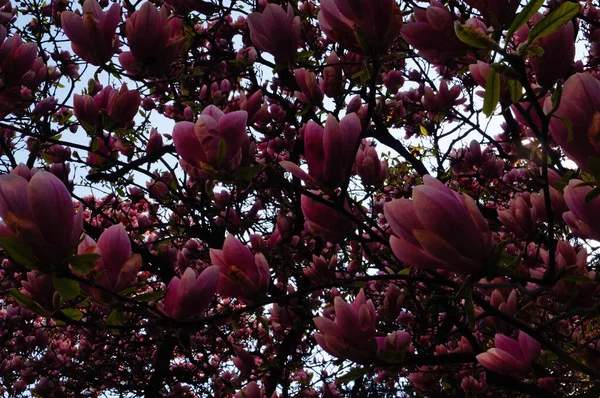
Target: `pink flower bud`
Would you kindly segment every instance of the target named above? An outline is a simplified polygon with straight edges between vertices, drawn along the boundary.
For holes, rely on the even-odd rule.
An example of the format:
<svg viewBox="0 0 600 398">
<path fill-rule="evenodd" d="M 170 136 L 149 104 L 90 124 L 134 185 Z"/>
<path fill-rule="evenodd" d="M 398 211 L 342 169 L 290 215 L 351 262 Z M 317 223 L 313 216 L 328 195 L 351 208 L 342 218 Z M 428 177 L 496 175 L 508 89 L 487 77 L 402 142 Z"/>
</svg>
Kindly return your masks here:
<svg viewBox="0 0 600 398">
<path fill-rule="evenodd" d="M 563 214 L 563 218 L 566 223 L 571 229 L 575 235 L 584 238 L 600 240 L 600 198 L 596 197 L 586 203 L 584 198 L 593 189 L 586 185 L 582 185 L 583 181 L 574 179 L 569 181 L 568 185 L 564 191 L 564 199 L 570 211 Z"/>
<path fill-rule="evenodd" d="M 70 194 L 64 184 L 56 177 L 50 173 L 43 171 L 37 171 L 29 181 L 17 175 L 7 174 L 0 176 L 0 218 L 4 221 L 0 221 L 0 236 L 14 236 L 30 247 L 38 259 L 46 264 L 50 264 L 65 260 L 72 252 L 82 232 L 83 213 L 81 207 L 79 213 L 75 215 Z"/>
<path fill-rule="evenodd" d="M 129 72 L 136 74 L 147 70 L 152 75 L 160 75 L 168 70 L 169 66 L 184 49 L 185 45 L 185 38 L 182 34 L 179 18 L 168 19 L 168 12 L 166 7 L 162 7 L 160 11 L 150 2 L 145 2 L 140 9 L 134 12 L 126 21 L 127 40 L 131 51 L 120 54 L 119 61 Z"/>
<path fill-rule="evenodd" d="M 102 233 L 97 243 L 88 237 L 78 246 L 78 254 L 96 253 L 102 256 L 94 263 L 94 271 L 98 273 L 96 280 L 96 284 L 107 290 L 117 293 L 135 284 L 137 280 L 137 274 L 142 264 L 142 260 L 140 254 L 132 254 L 131 249 L 131 243 L 127 232 L 122 224 L 118 224 L 110 227 Z M 111 295 L 100 289 L 91 289 L 92 294 L 97 298 L 107 302 L 111 300 Z"/>
<path fill-rule="evenodd" d="M 361 178 L 362 182 L 366 185 L 381 186 L 387 177 L 387 170 L 388 166 L 386 161 L 381 162 L 375 148 L 375 144 L 376 143 L 364 140 L 363 141 L 356 155 L 355 168 L 356 172 Z"/>
<path fill-rule="evenodd" d="M 295 79 L 302 92 L 295 91 L 295 96 L 302 102 L 306 104 L 317 105 L 321 103 L 323 99 L 323 94 L 321 87 L 322 82 L 318 81 L 315 74 L 312 72 L 302 68 L 302 69 L 295 69 Z"/>
<path fill-rule="evenodd" d="M 560 105 L 551 118 L 549 127 L 552 137 L 563 150 L 566 156 L 575 162 L 581 168 L 589 170 L 589 157 L 600 157 L 600 82 L 588 73 L 579 73 L 570 77 L 564 85 Z M 552 102 L 550 96 L 544 102 L 544 110 L 549 111 L 552 107 Z M 559 118 L 567 118 L 570 122 L 572 128 L 570 130 Z"/>
<path fill-rule="evenodd" d="M 146 146 L 146 153 L 149 154 L 155 153 L 163 147 L 163 143 L 162 134 L 158 133 L 157 129 L 153 128 L 150 133 L 150 136 L 148 142 Z"/>
<path fill-rule="evenodd" d="M 269 3 L 265 8 L 263 13 L 253 13 L 248 16 L 248 24 L 251 39 L 255 46 L 260 49 L 273 55 L 277 64 L 286 66 L 293 65 L 295 62 L 299 40 L 301 25 L 300 17 L 295 16 L 291 5 L 288 2 L 287 13 L 281 6 Z"/>
<path fill-rule="evenodd" d="M 544 54 L 537 56 L 534 55 L 530 57 L 530 63 L 536 75 L 537 81 L 542 87 L 549 88 L 553 86 L 558 79 L 564 78 L 573 67 L 575 52 L 575 28 L 573 22 L 569 21 L 568 23 L 560 27 L 550 34 L 534 41 L 533 44 L 540 47 L 544 50 Z M 543 17 L 540 13 L 532 18 L 537 24 Z"/>
<path fill-rule="evenodd" d="M 322 29 L 329 39 L 339 43 L 344 47 L 354 52 L 362 53 L 364 52 L 381 54 L 385 52 L 396 37 L 402 25 L 402 17 L 398 4 L 393 0 L 378 0 L 374 2 L 363 0 L 356 1 L 348 0 L 323 0 L 321 4 L 321 9 L 318 15 L 319 23 Z"/>
</svg>

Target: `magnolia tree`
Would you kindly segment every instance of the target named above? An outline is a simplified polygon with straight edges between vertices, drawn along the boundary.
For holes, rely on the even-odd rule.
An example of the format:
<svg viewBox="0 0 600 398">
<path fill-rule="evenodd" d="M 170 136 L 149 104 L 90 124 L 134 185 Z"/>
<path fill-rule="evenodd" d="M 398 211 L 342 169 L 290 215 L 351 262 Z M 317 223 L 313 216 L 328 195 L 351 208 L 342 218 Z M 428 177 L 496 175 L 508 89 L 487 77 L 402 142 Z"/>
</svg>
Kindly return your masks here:
<svg viewBox="0 0 600 398">
<path fill-rule="evenodd" d="M 426 2 L 385 0 L 233 1 L 176 0 L 136 1 L 0 0 L 0 390 L 4 396 L 202 396 L 255 398 L 301 396 L 598 396 L 600 389 L 599 263 L 594 253 L 600 232 L 600 10 L 590 1 L 451 0 Z"/>
</svg>

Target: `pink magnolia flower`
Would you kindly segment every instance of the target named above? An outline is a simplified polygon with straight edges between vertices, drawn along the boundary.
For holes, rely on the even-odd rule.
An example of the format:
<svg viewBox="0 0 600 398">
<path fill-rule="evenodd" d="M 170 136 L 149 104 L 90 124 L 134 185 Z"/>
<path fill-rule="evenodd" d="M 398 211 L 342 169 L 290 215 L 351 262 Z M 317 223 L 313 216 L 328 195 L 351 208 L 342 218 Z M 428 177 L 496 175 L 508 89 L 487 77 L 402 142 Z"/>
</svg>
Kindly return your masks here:
<svg viewBox="0 0 600 398">
<path fill-rule="evenodd" d="M 487 352 L 477 355 L 476 359 L 481 365 L 487 369 L 500 374 L 525 376 L 529 371 L 531 367 L 531 362 L 535 360 L 540 355 L 541 347 L 539 343 L 524 332 L 519 333 L 518 341 L 501 334 L 496 334 L 495 339 L 495 348 L 491 348 Z"/>
<path fill-rule="evenodd" d="M 106 111 L 111 125 L 115 127 L 123 127 L 132 123 L 135 116 L 138 112 L 142 100 L 138 90 L 129 90 L 125 82 L 119 90 L 109 86 L 102 89 L 99 93 L 94 96 L 94 100 L 99 108 Z"/>
<path fill-rule="evenodd" d="M 303 68 L 295 69 L 295 79 L 302 92 L 296 91 L 294 94 L 300 101 L 306 104 L 318 105 L 322 102 L 324 94 L 321 88 L 322 84 L 322 80 L 317 80 L 316 76 L 314 73 Z"/>
<path fill-rule="evenodd" d="M 324 0 L 321 3 L 321 9 L 318 15 L 319 23 L 324 33 L 333 41 L 338 42 L 344 47 L 356 53 L 372 52 L 380 54 L 386 51 L 395 39 L 402 25 L 401 13 L 397 2 L 392 0 Z"/>
<path fill-rule="evenodd" d="M 248 16 L 247 20 L 251 39 L 255 46 L 261 50 L 272 54 L 275 60 L 278 65 L 289 66 L 294 64 L 298 47 L 301 27 L 301 22 L 299 16 L 294 16 L 294 12 L 290 3 L 288 3 L 287 12 L 280 6 L 275 4 L 268 4 L 262 13 L 253 13 Z"/>
<path fill-rule="evenodd" d="M 116 128 L 124 127 L 132 123 L 138 111 L 142 100 L 138 90 L 129 90 L 126 84 L 122 84 L 124 85 L 118 90 L 110 86 L 105 87 L 93 97 L 86 95 L 74 95 L 74 113 L 78 120 L 87 127 L 94 127 L 103 121 L 101 111 L 106 112 L 107 119 L 105 121 L 107 127 Z"/>
<path fill-rule="evenodd" d="M 248 247 L 244 245 L 232 235 L 228 235 L 226 239 L 222 250 L 210 249 L 210 257 L 213 264 L 219 266 L 220 272 L 220 277 L 218 283 L 217 292 L 224 296 L 238 298 L 245 301 L 252 301 L 267 293 L 270 281 L 270 273 L 269 266 L 265 257 L 262 253 L 253 254 Z"/>
<path fill-rule="evenodd" d="M 192 268 L 187 268 L 181 278 L 174 276 L 168 286 L 167 293 L 164 302 L 164 311 L 168 316 L 179 320 L 201 315 L 215 295 L 220 273 L 219 268 L 217 265 L 206 268 L 198 277 Z"/>
<path fill-rule="evenodd" d="M 502 312 L 508 315 L 513 316 L 516 314 L 518 305 L 517 294 L 516 290 L 513 288 L 507 298 L 504 297 L 500 290 L 494 289 L 490 298 L 490 304 Z"/>
<path fill-rule="evenodd" d="M 434 93 L 433 89 L 429 87 L 424 87 L 424 94 L 421 100 L 425 109 L 435 112 L 441 112 L 449 110 L 453 107 L 464 103 L 468 99 L 464 98 L 458 99 L 461 93 L 461 86 L 457 85 L 450 88 L 444 79 L 440 84 L 438 92 Z"/>
<path fill-rule="evenodd" d="M 203 14 L 207 15 L 211 15 L 216 12 L 217 6 L 208 1 L 200 0 L 165 0 L 164 3 L 174 10 L 175 13 L 179 15 L 186 15 L 193 11 L 196 11 Z"/>
<path fill-rule="evenodd" d="M 236 111 L 225 114 L 215 106 L 209 105 L 202 113 L 195 124 L 188 122 L 180 122 L 176 124 L 172 134 L 176 150 L 181 158 L 180 163 L 185 170 L 196 178 L 208 178 L 207 166 L 215 170 L 233 171 L 242 164 L 248 164 L 251 155 L 254 151 L 251 145 L 246 129 L 247 117 L 247 111 Z M 219 146 L 220 140 L 224 142 L 226 150 L 219 159 Z"/>
<path fill-rule="evenodd" d="M 147 145 L 146 146 L 146 153 L 149 155 L 154 153 L 158 151 L 164 146 L 162 136 L 156 128 L 152 128 L 150 134 Z"/>
<path fill-rule="evenodd" d="M 306 220 L 305 228 L 314 235 L 319 236 L 328 241 L 333 242 L 343 240 L 346 235 L 351 235 L 356 228 L 351 219 L 329 206 L 306 196 L 302 194 L 301 201 L 301 207 Z M 345 209 L 349 210 L 346 204 Z M 315 190 L 311 192 L 317 193 Z"/>
<path fill-rule="evenodd" d="M 537 82 L 543 87 L 548 88 L 552 87 L 558 79 L 563 79 L 573 67 L 575 52 L 575 26 L 571 20 L 568 23 L 560 27 L 550 34 L 534 41 L 534 45 L 540 46 L 544 50 L 544 54 L 537 56 L 534 55 L 530 57 L 529 61 L 536 75 Z M 531 19 L 536 23 L 543 18 L 543 14 L 538 14 Z M 516 1 L 517 5 L 520 2 Z"/>
<path fill-rule="evenodd" d="M 552 137 L 563 150 L 566 156 L 575 162 L 577 166 L 587 170 L 589 166 L 589 157 L 600 157 L 600 82 L 588 73 L 577 73 L 569 78 L 564 85 L 560 105 L 554 114 L 549 127 Z M 544 110 L 549 111 L 552 107 L 551 98 L 547 98 L 544 104 Z M 558 118 L 566 118 L 570 121 L 572 129 L 570 135 L 569 128 Z"/>
<path fill-rule="evenodd" d="M 576 236 L 598 240 L 600 240 L 600 198 L 594 198 L 585 204 L 585 196 L 593 189 L 589 186 L 583 185 L 583 181 L 574 179 L 569 181 L 568 185 L 564 191 L 564 199 L 570 211 L 563 214 L 563 218 L 566 223 L 571 229 Z"/>
<path fill-rule="evenodd" d="M 384 213 L 395 235 L 390 238 L 390 244 L 395 255 L 405 264 L 422 269 L 441 269 L 461 273 L 479 273 L 484 269 L 485 263 L 492 257 L 492 246 L 491 233 L 487 223 L 481 214 L 474 200 L 467 195 L 459 195 L 431 176 L 426 175 L 423 179 L 424 184 L 413 188 L 413 200 L 403 199 L 394 200 L 385 204 Z"/>
<path fill-rule="evenodd" d="M 170 65 L 185 48 L 185 38 L 182 34 L 182 21 L 178 18 L 168 19 L 169 15 L 166 7 L 162 7 L 159 11 L 151 2 L 145 2 L 140 9 L 135 12 L 127 19 L 126 24 L 127 41 L 131 51 L 119 54 L 119 62 L 130 72 L 136 74 L 147 70 L 153 75 L 159 75 L 167 71 Z"/>
<path fill-rule="evenodd" d="M 83 17 L 67 10 L 61 14 L 63 30 L 71 42 L 73 52 L 86 61 L 94 65 L 101 65 L 109 61 L 118 49 L 119 45 L 119 40 L 115 35 L 116 29 L 120 21 L 120 5 L 115 3 L 111 6 L 107 12 L 104 12 L 96 0 L 86 0 L 83 6 Z"/>
<path fill-rule="evenodd" d="M 538 220 L 537 209 L 531 204 L 531 195 L 527 192 L 517 193 L 514 198 L 509 201 L 509 208 L 504 210 L 497 210 L 499 220 L 505 227 L 508 231 L 512 232 L 518 237 L 524 237 L 529 234 L 533 234 L 537 232 L 536 220 Z"/>
<path fill-rule="evenodd" d="M 22 282 L 22 293 L 43 306 L 48 306 L 52 304 L 55 290 L 51 274 L 44 274 L 34 270 L 27 273 L 27 280 Z"/>
<path fill-rule="evenodd" d="M 334 299 L 335 321 L 325 317 L 316 317 L 312 319 L 320 332 L 314 335 L 316 341 L 327 353 L 341 359 L 346 359 L 360 363 L 367 363 L 376 357 L 379 345 L 376 336 L 376 310 L 372 301 L 367 299 L 362 288 L 351 305 L 338 296 Z"/>
<path fill-rule="evenodd" d="M 95 261 L 93 270 L 97 273 L 95 283 L 105 289 L 117 293 L 135 284 L 137 280 L 137 274 L 142 264 L 142 260 L 140 254 L 132 254 L 130 239 L 123 225 L 119 224 L 110 227 L 101 234 L 97 244 L 93 239 L 86 235 L 84 239 L 78 246 L 78 254 L 89 254 L 94 253 L 102 256 Z M 110 301 L 111 295 L 100 289 L 91 288 L 91 291 L 94 296 L 104 301 Z"/>
<path fill-rule="evenodd" d="M 0 236 L 10 236 L 15 237 L 30 247 L 37 258 L 45 264 L 52 264 L 64 260 L 71 255 L 76 246 L 82 232 L 83 222 L 82 206 L 76 216 L 69 191 L 57 177 L 45 171 L 37 171 L 29 181 L 18 175 L 8 174 L 0 175 Z"/>
<path fill-rule="evenodd" d="M 466 3 L 480 11 L 481 15 L 484 17 L 486 22 L 496 28 L 499 28 L 512 20 L 520 4 L 520 0 L 465 0 Z"/>
<path fill-rule="evenodd" d="M 440 2 L 436 0 L 431 0 L 430 6 L 425 10 L 418 8 L 414 8 L 413 21 L 402 26 L 401 35 L 405 41 L 419 51 L 421 56 L 431 61 L 440 61 L 442 62 L 455 59 L 464 56 L 469 47 L 457 38 L 454 29 L 454 20 L 448 8 Z M 466 23 L 485 32 L 485 27 L 479 22 L 475 20 L 470 20 Z"/>
<path fill-rule="evenodd" d="M 0 70 L 2 73 L 2 89 L 0 92 L 0 119 L 13 112 L 27 108 L 33 101 L 32 90 L 37 89 L 47 76 L 47 67 L 42 58 L 38 56 L 38 49 L 36 43 L 24 43 L 19 34 L 15 34 L 11 37 L 7 39 L 7 31 L 5 27 L 0 24 Z"/>
<path fill-rule="evenodd" d="M 387 172 L 388 166 L 387 161 L 380 161 L 379 157 L 375 148 L 375 142 L 364 140 L 363 141 L 356 155 L 355 166 L 356 173 L 361 177 L 362 182 L 366 185 L 381 186 L 387 177 Z"/>
<path fill-rule="evenodd" d="M 347 115 L 338 123 L 334 116 L 330 114 L 324 128 L 312 121 L 307 124 L 304 133 L 304 155 L 309 170 L 308 175 L 295 164 L 287 161 L 281 162 L 282 167 L 296 176 L 315 185 L 331 188 L 337 187 L 343 184 L 347 177 L 347 173 L 354 160 L 356 146 L 362 130 L 359 118 L 356 114 L 352 113 Z"/>
<path fill-rule="evenodd" d="M 344 82 L 343 71 L 340 62 L 340 60 L 335 51 L 332 51 L 327 60 L 327 65 L 323 70 L 323 82 L 322 87 L 324 94 L 331 98 L 343 95 L 344 90 Z"/>
<path fill-rule="evenodd" d="M 243 389 L 235 394 L 233 398 L 265 398 L 267 397 L 263 390 L 259 386 L 256 381 L 252 381 L 246 385 Z"/>
</svg>

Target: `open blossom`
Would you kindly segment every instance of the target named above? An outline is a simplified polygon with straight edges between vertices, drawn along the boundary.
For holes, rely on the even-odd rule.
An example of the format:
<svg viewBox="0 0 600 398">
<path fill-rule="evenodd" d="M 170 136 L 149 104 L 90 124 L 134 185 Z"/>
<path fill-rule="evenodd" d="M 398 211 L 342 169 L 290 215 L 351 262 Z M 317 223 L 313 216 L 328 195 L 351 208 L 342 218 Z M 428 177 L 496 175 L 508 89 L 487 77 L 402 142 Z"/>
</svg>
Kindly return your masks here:
<svg viewBox="0 0 600 398">
<path fill-rule="evenodd" d="M 220 274 L 219 267 L 215 265 L 207 268 L 198 276 L 192 268 L 187 268 L 181 278 L 174 276 L 168 286 L 164 304 L 164 310 L 167 315 L 175 319 L 185 319 L 193 316 L 197 316 L 201 315 L 215 295 Z"/>
<path fill-rule="evenodd" d="M 500 374 L 525 376 L 531 368 L 531 362 L 539 357 L 541 350 L 541 345 L 534 339 L 525 333 L 521 331 L 518 338 L 518 341 L 501 334 L 496 334 L 495 339 L 495 348 L 491 348 L 487 352 L 477 355 L 477 360 L 481 365 L 487 369 Z"/>
<path fill-rule="evenodd" d="M 107 12 L 104 12 L 96 0 L 86 0 L 83 6 L 83 16 L 69 11 L 62 12 L 62 27 L 66 35 L 71 42 L 73 52 L 86 61 L 94 65 L 101 65 L 109 61 L 117 50 L 119 46 L 119 40 L 115 35 L 116 29 L 120 21 L 120 5 L 114 2 Z"/>
<path fill-rule="evenodd" d="M 110 227 L 101 234 L 97 244 L 93 239 L 86 235 L 84 239 L 78 246 L 78 254 L 97 254 L 101 256 L 95 261 L 93 269 L 97 274 L 95 283 L 105 289 L 117 293 L 135 284 L 137 279 L 137 274 L 142 264 L 142 260 L 140 254 L 132 254 L 131 243 L 127 232 L 122 224 L 118 224 Z M 110 301 L 111 297 L 108 293 L 99 289 L 92 288 L 91 291 L 94 296 L 105 301 Z"/>
<path fill-rule="evenodd" d="M 202 113 L 195 124 L 190 122 L 180 122 L 176 124 L 173 133 L 173 139 L 177 153 L 181 158 L 180 163 L 187 172 L 198 178 L 205 178 L 209 176 L 204 169 L 209 166 L 216 170 L 233 171 L 242 164 L 247 164 L 253 150 L 246 130 L 247 116 L 247 111 L 236 111 L 225 114 L 215 106 L 209 105 Z M 218 158 L 220 141 L 224 142 L 226 149 L 222 159 Z"/>
<path fill-rule="evenodd" d="M 333 115 L 329 115 L 324 128 L 312 121 L 307 124 L 304 133 L 304 154 L 308 167 L 308 175 L 295 164 L 287 161 L 281 162 L 282 167 L 296 176 L 315 185 L 332 188 L 342 185 L 347 177 L 347 173 L 354 160 L 356 145 L 361 133 L 361 126 L 359 118 L 355 113 L 347 114 L 339 123 Z"/>
<path fill-rule="evenodd" d="M 600 81 L 588 73 L 577 73 L 569 78 L 564 84 L 560 104 L 553 117 L 550 121 L 549 129 L 552 137 L 563 150 L 566 156 L 575 162 L 579 168 L 589 169 L 589 157 L 600 157 Z M 552 101 L 549 96 L 544 102 L 544 110 L 549 111 L 552 107 Z M 569 120 L 572 128 L 568 128 L 560 118 L 565 118 Z"/>
<path fill-rule="evenodd" d="M 456 193 L 434 178 L 427 175 L 423 178 L 424 184 L 413 188 L 413 200 L 399 199 L 386 203 L 384 207 L 384 213 L 395 235 L 390 238 L 390 244 L 395 255 L 405 264 L 422 269 L 442 269 L 462 273 L 478 273 L 483 270 L 486 262 L 491 258 L 492 252 L 491 232 L 487 223 L 481 214 L 474 200 L 468 196 Z"/>
<path fill-rule="evenodd" d="M 213 265 L 218 265 L 220 270 L 220 277 L 218 283 L 217 292 L 224 296 L 237 298 L 247 301 L 252 301 L 266 294 L 270 281 L 270 273 L 269 266 L 265 257 L 262 253 L 253 254 L 248 247 L 244 245 L 236 238 L 232 235 L 228 235 L 225 240 L 222 250 L 214 249 L 210 249 L 210 257 Z"/>
<path fill-rule="evenodd" d="M 8 174 L 0 175 L 0 236 L 10 236 L 15 237 L 31 248 L 36 257 L 42 262 L 48 264 L 64 260 L 71 255 L 76 246 L 83 229 L 83 214 L 82 209 L 75 215 L 73 203 L 66 187 L 57 177 L 45 171 L 37 171 L 29 181 L 18 175 Z"/>
<path fill-rule="evenodd" d="M 287 12 L 280 6 L 275 4 L 268 4 L 262 13 L 253 13 L 248 16 L 248 24 L 251 39 L 255 46 L 260 49 L 273 55 L 277 64 L 288 66 L 294 64 L 298 47 L 301 27 L 301 22 L 299 16 L 294 16 L 294 12 L 290 3 L 288 3 Z"/>
<path fill-rule="evenodd" d="M 126 24 L 127 41 L 131 51 L 119 54 L 119 61 L 129 72 L 138 73 L 148 71 L 153 75 L 159 75 L 168 70 L 169 66 L 185 48 L 185 38 L 182 34 L 182 21 L 178 18 L 168 19 L 169 15 L 166 7 L 162 7 L 159 11 L 151 2 L 145 2 L 139 10 L 135 12 L 127 19 Z"/>
<path fill-rule="evenodd" d="M 532 203 L 531 196 L 528 192 L 523 192 L 521 193 L 517 193 L 514 198 L 510 200 L 508 209 L 502 210 L 498 210 L 498 218 L 508 231 L 512 232 L 519 237 L 524 237 L 537 231 L 536 221 L 538 220 L 537 209 Z"/>
<path fill-rule="evenodd" d="M 585 196 L 593 189 L 589 186 L 583 185 L 583 181 L 574 179 L 569 181 L 568 185 L 564 191 L 564 199 L 570 211 L 563 214 L 563 218 L 566 223 L 571 229 L 575 235 L 584 238 L 588 238 L 600 240 L 600 198 L 594 198 L 587 203 L 585 201 Z"/>
<path fill-rule="evenodd" d="M 318 15 L 319 23 L 325 34 L 332 40 L 339 43 L 344 47 L 354 52 L 361 53 L 367 52 L 384 53 L 397 36 L 402 24 L 401 12 L 396 0 L 322 0 L 321 9 Z"/>
<path fill-rule="evenodd" d="M 360 363 L 367 363 L 377 357 L 378 343 L 376 336 L 376 310 L 372 301 L 367 299 L 362 288 L 351 305 L 338 296 L 334 299 L 335 321 L 325 317 L 316 317 L 312 319 L 320 332 L 314 335 L 317 342 L 326 352 L 341 359 L 347 359 Z"/>
</svg>

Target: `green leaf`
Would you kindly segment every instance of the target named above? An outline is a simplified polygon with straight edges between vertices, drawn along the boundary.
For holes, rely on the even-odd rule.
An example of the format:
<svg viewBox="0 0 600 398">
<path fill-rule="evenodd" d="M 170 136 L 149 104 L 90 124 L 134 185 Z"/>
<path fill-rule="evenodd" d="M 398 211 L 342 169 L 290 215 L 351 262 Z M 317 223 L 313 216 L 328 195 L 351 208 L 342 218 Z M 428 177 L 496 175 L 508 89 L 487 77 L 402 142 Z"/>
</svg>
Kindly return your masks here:
<svg viewBox="0 0 600 398">
<path fill-rule="evenodd" d="M 591 156 L 589 157 L 588 158 L 588 163 L 590 170 L 590 171 L 595 178 L 597 176 L 600 177 L 600 158 Z M 600 178 L 597 178 L 597 180 L 600 180 Z"/>
<path fill-rule="evenodd" d="M 532 44 L 536 40 L 552 33 L 557 29 L 575 17 L 579 13 L 580 7 L 579 3 L 565 2 L 548 14 L 531 28 L 527 42 L 528 44 Z"/>
<path fill-rule="evenodd" d="M 107 326 L 118 326 L 123 325 L 124 321 L 124 313 L 118 310 L 113 310 L 108 316 L 106 322 Z"/>
<path fill-rule="evenodd" d="M 29 269 L 36 270 L 37 268 L 37 260 L 32 251 L 30 247 L 19 240 L 16 237 L 7 236 L 3 237 L 0 237 L 0 245 L 6 252 L 9 258 L 15 262 Z"/>
<path fill-rule="evenodd" d="M 409 275 L 410 273 L 410 268 L 408 267 L 403 269 L 398 272 L 399 275 Z"/>
<path fill-rule="evenodd" d="M 75 321 L 79 321 L 83 318 L 83 313 L 80 311 L 74 308 L 69 308 L 61 310 L 61 313 L 65 315 L 67 317 Z"/>
<path fill-rule="evenodd" d="M 15 288 L 12 288 L 8 290 L 9 293 L 18 304 L 26 308 L 27 308 L 32 304 L 34 303 L 32 299 L 22 293 L 19 289 Z"/>
<path fill-rule="evenodd" d="M 567 282 L 582 283 L 594 282 L 594 279 L 592 279 L 584 275 L 569 275 L 571 276 L 566 276 L 560 279 Z"/>
<path fill-rule="evenodd" d="M 238 167 L 234 172 L 233 174 L 235 179 L 239 179 L 245 181 L 249 181 L 253 179 L 258 173 L 260 168 L 258 167 Z"/>
<path fill-rule="evenodd" d="M 358 379 L 370 372 L 370 368 L 365 367 L 363 368 L 354 368 L 352 369 L 347 373 L 338 378 L 337 377 L 337 381 L 343 383 L 347 383 Z"/>
<path fill-rule="evenodd" d="M 520 76 L 518 72 L 509 66 L 505 64 L 501 63 L 492 63 L 491 65 L 490 63 L 490 68 L 494 69 L 496 72 L 506 77 L 512 78 L 515 79 L 519 79 Z"/>
<path fill-rule="evenodd" d="M 19 290 L 15 288 L 10 288 L 8 292 L 18 304 L 38 314 L 44 316 L 48 316 L 52 313 L 43 308 L 37 303 L 30 298 L 26 296 Z"/>
<path fill-rule="evenodd" d="M 510 38 L 517 30 L 531 19 L 537 12 L 543 4 L 545 0 L 535 0 L 533 1 L 529 1 L 527 4 L 515 18 L 512 23 L 507 32 L 507 38 Z"/>
<path fill-rule="evenodd" d="M 486 86 L 484 98 L 483 111 L 486 116 L 489 117 L 491 116 L 499 101 L 500 97 L 500 77 L 498 73 L 491 68 L 486 80 Z"/>
<path fill-rule="evenodd" d="M 80 275 L 87 275 L 93 268 L 96 260 L 102 257 L 95 253 L 88 253 L 90 254 L 85 254 L 73 256 L 69 261 L 70 266 Z"/>
<path fill-rule="evenodd" d="M 560 279 L 567 282 L 581 283 L 585 283 L 594 282 L 594 279 L 592 279 L 584 275 L 569 275 L 571 276 L 566 276 Z"/>
<path fill-rule="evenodd" d="M 460 22 L 456 21 L 454 25 L 454 29 L 457 37 L 464 43 L 471 47 L 480 49 L 487 48 L 497 48 L 498 44 L 495 42 L 483 32 L 479 29 L 473 26 L 465 25 L 461 24 Z"/>
<path fill-rule="evenodd" d="M 591 190 L 591 191 L 587 193 L 585 197 L 584 202 L 586 204 L 598 197 L 600 194 L 600 187 L 596 187 Z"/>
<path fill-rule="evenodd" d="M 535 45 L 531 45 L 526 48 L 526 52 L 528 55 L 535 56 L 542 56 L 545 52 L 545 51 L 542 47 Z"/>
<path fill-rule="evenodd" d="M 76 281 L 71 279 L 54 276 L 53 279 L 53 284 L 58 293 L 64 298 L 68 300 L 77 297 L 80 293 L 79 283 Z"/>
<path fill-rule="evenodd" d="M 560 105 L 561 100 L 562 96 L 562 89 L 563 87 L 560 81 L 557 84 L 556 90 L 552 93 L 551 98 L 552 107 L 549 112 L 545 113 L 551 115 L 557 110 Z"/>
<path fill-rule="evenodd" d="M 518 80 L 512 79 L 505 79 L 505 82 L 511 98 L 512 102 L 515 103 L 519 102 L 523 94 L 522 93 L 523 86 L 522 85 Z"/>
<path fill-rule="evenodd" d="M 135 297 L 135 300 L 142 302 L 153 302 L 158 300 L 164 296 L 166 292 L 167 291 L 155 291 L 157 292 L 153 292 L 141 294 Z"/>
</svg>

